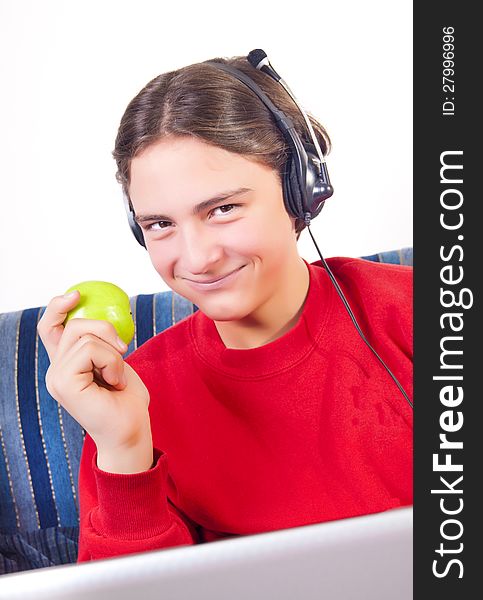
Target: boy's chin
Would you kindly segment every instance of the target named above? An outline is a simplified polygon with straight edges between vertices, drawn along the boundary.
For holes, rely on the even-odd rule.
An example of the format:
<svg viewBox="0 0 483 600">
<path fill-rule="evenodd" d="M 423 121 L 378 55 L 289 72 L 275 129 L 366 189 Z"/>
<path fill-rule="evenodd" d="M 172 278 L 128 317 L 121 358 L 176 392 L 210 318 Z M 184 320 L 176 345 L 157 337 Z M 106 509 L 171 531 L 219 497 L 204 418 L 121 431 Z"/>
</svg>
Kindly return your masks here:
<svg viewBox="0 0 483 600">
<path fill-rule="evenodd" d="M 250 312 L 248 309 L 244 309 L 240 306 L 237 310 L 232 306 L 214 306 L 208 302 L 201 302 L 198 304 L 195 302 L 201 312 L 202 312 L 209 318 L 214 321 L 221 322 L 238 321 L 248 316 Z"/>
</svg>

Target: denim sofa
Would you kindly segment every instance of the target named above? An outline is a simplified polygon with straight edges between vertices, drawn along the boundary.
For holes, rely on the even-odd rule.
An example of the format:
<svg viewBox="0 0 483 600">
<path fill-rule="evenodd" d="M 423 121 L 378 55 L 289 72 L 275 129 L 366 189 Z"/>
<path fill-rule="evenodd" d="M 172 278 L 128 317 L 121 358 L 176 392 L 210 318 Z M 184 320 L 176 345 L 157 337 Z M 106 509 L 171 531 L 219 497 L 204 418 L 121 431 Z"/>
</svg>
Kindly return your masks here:
<svg viewBox="0 0 483 600">
<path fill-rule="evenodd" d="M 45 385 L 45 374 L 49 365 L 47 353 L 37 334 L 36 326 L 46 307 L 38 307 L 0 314 L 0 574 L 75 562 L 77 557 L 78 523 L 79 515 L 77 477 L 84 434 L 83 430 L 49 394 Z M 130 299 L 135 325 L 135 336 L 129 347 L 126 356 L 147 340 L 197 310 L 197 306 L 170 291 L 136 296 Z M 412 248 L 403 249 L 362 257 L 368 260 L 411 265 L 413 257 Z"/>
</svg>

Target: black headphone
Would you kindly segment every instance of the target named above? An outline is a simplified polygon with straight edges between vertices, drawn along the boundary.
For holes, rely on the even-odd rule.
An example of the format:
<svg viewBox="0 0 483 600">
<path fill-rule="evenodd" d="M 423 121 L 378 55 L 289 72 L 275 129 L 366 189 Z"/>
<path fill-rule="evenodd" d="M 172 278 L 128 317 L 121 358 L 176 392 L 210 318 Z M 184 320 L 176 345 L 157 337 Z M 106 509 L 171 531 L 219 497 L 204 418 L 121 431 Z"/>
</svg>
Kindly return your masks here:
<svg viewBox="0 0 483 600">
<path fill-rule="evenodd" d="M 326 200 L 333 194 L 324 158 L 307 117 L 286 84 L 271 66 L 264 51 L 257 49 L 250 52 L 247 59 L 253 67 L 263 71 L 283 86 L 294 101 L 305 119 L 314 144 L 304 143 L 297 132 L 292 120 L 276 107 L 258 85 L 243 72 L 231 66 L 221 63 L 210 61 L 204 62 L 231 74 L 253 91 L 265 105 L 273 117 L 277 126 L 282 133 L 288 145 L 290 153 L 283 171 L 283 195 L 285 207 L 290 216 L 303 220 L 307 224 L 320 213 Z M 124 202 L 130 227 L 136 239 L 142 246 L 146 248 L 142 229 L 135 220 L 135 214 L 129 198 L 124 195 Z"/>
</svg>

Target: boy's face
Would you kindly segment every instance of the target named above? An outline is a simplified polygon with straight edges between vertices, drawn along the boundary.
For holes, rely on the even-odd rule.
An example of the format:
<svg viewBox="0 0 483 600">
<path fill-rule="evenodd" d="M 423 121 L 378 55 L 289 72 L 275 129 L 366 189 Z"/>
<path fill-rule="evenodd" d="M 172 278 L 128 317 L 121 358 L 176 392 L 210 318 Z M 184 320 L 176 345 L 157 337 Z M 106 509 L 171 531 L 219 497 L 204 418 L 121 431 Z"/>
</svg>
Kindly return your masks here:
<svg viewBox="0 0 483 600">
<path fill-rule="evenodd" d="M 241 156 L 210 145 L 192 137 L 174 137 L 165 139 L 147 148 L 131 162 L 130 196 L 137 219 L 143 230 L 147 250 L 155 269 L 170 288 L 198 306 L 202 312 L 215 321 L 232 321 L 251 317 L 256 320 L 257 310 L 281 290 L 281 282 L 287 283 L 287 265 L 294 264 L 294 256 L 298 255 L 296 245 L 295 220 L 289 216 L 284 207 L 281 185 L 274 170 Z M 241 189 L 245 190 L 231 197 L 203 204 L 227 193 Z"/>
</svg>

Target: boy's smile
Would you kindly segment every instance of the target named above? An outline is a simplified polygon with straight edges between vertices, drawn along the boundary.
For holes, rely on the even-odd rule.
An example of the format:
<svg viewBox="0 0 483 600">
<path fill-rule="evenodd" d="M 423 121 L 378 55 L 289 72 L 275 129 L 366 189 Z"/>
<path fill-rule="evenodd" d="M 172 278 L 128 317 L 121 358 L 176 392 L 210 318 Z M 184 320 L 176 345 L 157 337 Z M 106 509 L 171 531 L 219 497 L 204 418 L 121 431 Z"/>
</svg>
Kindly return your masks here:
<svg viewBox="0 0 483 600">
<path fill-rule="evenodd" d="M 199 280 L 194 280 L 187 278 L 184 279 L 189 282 L 190 286 L 195 290 L 202 291 L 207 291 L 215 289 L 219 289 L 224 286 L 228 285 L 235 280 L 237 275 L 246 265 L 242 266 L 226 274 L 216 278 Z"/>
</svg>

